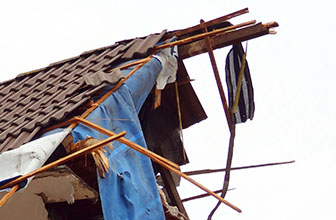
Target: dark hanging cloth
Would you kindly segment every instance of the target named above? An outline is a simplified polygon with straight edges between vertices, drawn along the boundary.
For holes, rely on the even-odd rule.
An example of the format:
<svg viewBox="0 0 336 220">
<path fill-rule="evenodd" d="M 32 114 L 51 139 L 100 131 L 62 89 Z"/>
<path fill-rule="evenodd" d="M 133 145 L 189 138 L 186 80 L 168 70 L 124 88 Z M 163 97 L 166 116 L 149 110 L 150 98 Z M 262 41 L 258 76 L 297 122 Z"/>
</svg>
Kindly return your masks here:
<svg viewBox="0 0 336 220">
<path fill-rule="evenodd" d="M 232 119 L 235 124 L 244 123 L 248 119 L 252 120 L 254 115 L 255 107 L 253 89 L 250 73 L 247 61 L 246 61 L 244 73 L 242 83 L 237 110 Z M 225 66 L 226 74 L 226 80 L 228 89 L 228 93 L 229 105 L 231 111 L 232 109 L 237 89 L 238 79 L 242 62 L 242 58 L 244 53 L 244 51 L 242 46 L 240 42 L 239 44 L 235 44 L 229 52 L 226 59 L 226 68 Z"/>
</svg>

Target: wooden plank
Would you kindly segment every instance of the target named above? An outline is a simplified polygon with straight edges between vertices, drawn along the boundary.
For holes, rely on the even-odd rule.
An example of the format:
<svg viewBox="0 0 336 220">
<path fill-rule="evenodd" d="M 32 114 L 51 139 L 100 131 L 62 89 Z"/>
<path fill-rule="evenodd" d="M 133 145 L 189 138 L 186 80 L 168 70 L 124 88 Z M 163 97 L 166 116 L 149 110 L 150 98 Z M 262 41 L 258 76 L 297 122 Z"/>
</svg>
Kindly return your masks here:
<svg viewBox="0 0 336 220">
<path fill-rule="evenodd" d="M 244 41 L 259 37 L 264 35 L 269 34 L 269 28 L 276 27 L 277 25 L 275 22 L 274 25 L 266 25 L 259 23 L 254 25 L 227 33 L 222 33 L 215 36 L 209 37 L 212 43 L 213 49 L 216 49 L 231 45 L 235 43 Z M 200 54 L 207 52 L 207 47 L 205 39 L 183 45 L 179 46 L 178 50 L 179 58 L 184 59 Z"/>
<path fill-rule="evenodd" d="M 244 9 L 239 10 L 229 14 L 223 16 L 209 21 L 205 22 L 205 25 L 208 27 L 224 22 L 230 19 L 238 16 L 249 12 L 248 8 L 244 8 Z M 170 38 L 174 36 L 178 37 L 189 34 L 189 33 L 197 31 L 202 29 L 203 28 L 199 25 L 195 25 L 195 26 L 184 29 L 173 31 L 166 34 L 165 39 L 166 39 Z"/>
<path fill-rule="evenodd" d="M 176 164 L 161 156 L 127 139 L 123 137 L 119 139 L 118 140 L 118 141 L 141 153 L 148 157 L 159 164 L 163 163 L 168 165 L 170 167 L 180 170 L 180 167 Z M 79 117 L 75 117 L 78 121 L 79 122 L 100 132 L 108 136 L 112 136 L 117 134 L 111 131 L 93 123 L 85 119 Z"/>
<path fill-rule="evenodd" d="M 291 161 L 281 162 L 270 163 L 254 165 L 244 166 L 238 167 L 234 167 L 229 170 L 240 170 L 245 169 L 256 168 L 270 166 L 281 165 L 293 163 L 296 161 L 294 160 Z M 205 169 L 201 170 L 191 171 L 184 172 L 185 174 L 189 176 L 193 175 L 206 174 L 220 172 L 225 172 L 229 169 L 223 168 L 221 169 Z"/>
<path fill-rule="evenodd" d="M 231 130 L 232 123 L 231 120 L 231 115 L 226 99 L 220 76 L 213 51 L 213 47 L 211 43 L 210 38 L 209 36 L 206 36 L 204 40 L 205 40 L 205 44 L 212 66 L 216 82 L 220 96 L 222 104 L 226 117 L 229 130 Z M 202 19 L 200 25 L 204 30 L 205 33 L 209 32 L 208 31 L 204 21 Z"/>
</svg>

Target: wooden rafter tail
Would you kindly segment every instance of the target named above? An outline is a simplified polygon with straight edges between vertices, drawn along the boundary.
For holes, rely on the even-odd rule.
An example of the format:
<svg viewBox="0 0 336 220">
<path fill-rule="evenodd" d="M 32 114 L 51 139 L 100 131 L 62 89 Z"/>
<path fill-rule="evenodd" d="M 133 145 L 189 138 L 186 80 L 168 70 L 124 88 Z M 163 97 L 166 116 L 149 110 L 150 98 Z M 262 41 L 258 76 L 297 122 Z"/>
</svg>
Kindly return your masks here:
<svg viewBox="0 0 336 220">
<path fill-rule="evenodd" d="M 281 165 L 293 163 L 296 161 L 294 160 L 290 161 L 282 162 L 271 163 L 263 164 L 253 165 L 237 167 L 234 167 L 230 169 L 231 171 L 234 170 L 241 170 L 246 169 L 257 168 L 269 166 Z M 183 172 L 187 175 L 195 175 L 206 174 L 220 172 L 225 172 L 229 169 L 224 168 L 222 169 L 208 169 L 192 171 Z"/>
<path fill-rule="evenodd" d="M 206 22 L 206 26 L 210 26 L 218 24 L 226 21 L 230 19 L 244 14 L 249 12 L 248 8 L 244 8 L 244 9 L 239 10 L 223 16 Z M 202 30 L 202 27 L 199 25 L 195 25 L 195 26 L 184 29 L 171 32 L 167 34 L 166 34 L 165 38 L 170 38 L 174 36 L 179 37 L 185 35 L 186 35 L 195 31 Z"/>
<path fill-rule="evenodd" d="M 45 171 L 57 166 L 65 163 L 71 160 L 101 147 L 107 144 L 124 136 L 125 136 L 126 132 L 124 131 L 112 136 L 101 141 L 96 144 L 90 146 L 77 151 L 64 157 L 59 159 L 44 166 L 40 168 L 22 176 L 8 183 L 1 186 L 0 185 L 0 190 L 3 189 L 16 185 L 21 182 L 37 174 Z"/>
<path fill-rule="evenodd" d="M 161 162 L 167 164 L 167 165 L 175 168 L 176 169 L 180 170 L 180 167 L 176 164 L 161 156 L 131 141 L 125 138 L 121 138 L 117 140 L 124 144 L 141 153 L 152 159 L 154 161 L 158 163 Z M 93 123 L 89 121 L 79 117 L 75 117 L 78 121 L 79 122 L 100 132 L 108 136 L 115 135 L 115 133 L 111 131 Z"/>
<path fill-rule="evenodd" d="M 0 207 L 2 207 L 9 199 L 17 190 L 19 187 L 18 183 L 17 185 L 13 186 L 10 190 L 10 191 L 5 194 L 6 195 L 2 197 L 0 201 Z"/>
<path fill-rule="evenodd" d="M 265 35 L 270 34 L 270 29 L 266 26 L 261 23 L 256 24 L 252 25 L 242 28 L 222 33 L 212 36 L 210 36 L 212 44 L 214 50 L 228 46 L 240 42 L 252 39 Z M 200 39 L 200 40 L 179 46 L 178 50 L 179 58 L 184 59 L 207 52 L 207 49 L 205 39 Z"/>
<path fill-rule="evenodd" d="M 279 27 L 279 24 L 277 22 L 273 21 L 274 22 L 269 22 L 262 25 L 269 29 L 272 28 Z"/>
<path fill-rule="evenodd" d="M 207 36 L 214 36 L 214 35 L 230 31 L 234 29 L 245 27 L 256 23 L 256 20 L 253 20 L 246 22 L 231 26 L 215 30 L 214 30 L 210 32 L 200 34 L 183 39 L 176 41 L 164 44 L 154 47 L 155 52 L 156 51 L 159 51 L 165 48 L 173 47 L 173 46 L 186 44 L 188 43 L 202 39 Z"/>
</svg>

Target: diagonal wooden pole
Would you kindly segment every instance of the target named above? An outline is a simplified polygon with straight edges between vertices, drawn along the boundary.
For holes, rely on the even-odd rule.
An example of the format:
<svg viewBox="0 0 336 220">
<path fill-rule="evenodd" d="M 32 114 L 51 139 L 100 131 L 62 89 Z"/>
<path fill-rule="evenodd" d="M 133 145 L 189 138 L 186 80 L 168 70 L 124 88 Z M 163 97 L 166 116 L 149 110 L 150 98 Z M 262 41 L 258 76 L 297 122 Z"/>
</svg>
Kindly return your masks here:
<svg viewBox="0 0 336 220">
<path fill-rule="evenodd" d="M 238 212 L 242 211 L 237 207 L 216 194 L 188 176 L 180 171 L 179 167 L 175 167 L 178 165 L 174 165 L 174 163 L 158 155 L 153 153 L 153 154 L 148 156 L 149 157 L 154 161 L 163 167 L 175 173 L 190 182 L 198 187 L 216 198 L 221 202 L 227 205 Z M 80 122 L 84 124 L 97 130 L 106 135 L 114 135 L 114 133 L 100 126 L 90 122 L 84 119 L 77 117 L 76 119 Z M 138 146 L 140 146 L 133 142 L 132 142 L 125 138 L 121 138 L 117 140 L 134 149 Z M 142 147 L 138 149 L 140 150 Z M 142 154 L 144 154 L 147 156 L 145 153 Z"/>
<path fill-rule="evenodd" d="M 118 140 L 120 142 L 124 144 L 141 153 L 150 158 L 154 161 L 158 163 L 164 163 L 176 169 L 180 170 L 180 167 L 176 164 L 161 156 L 137 144 L 123 137 Z M 85 119 L 79 117 L 75 117 L 76 120 L 81 123 L 98 131 L 108 136 L 115 135 L 115 133 L 109 130 L 89 121 Z"/>
<path fill-rule="evenodd" d="M 206 36 L 205 39 L 208 52 L 214 72 L 217 85 L 220 95 L 223 107 L 226 117 L 230 133 L 230 138 L 228 152 L 226 168 L 230 170 L 232 162 L 235 133 L 235 126 L 232 122 L 231 117 L 231 113 L 227 104 L 227 103 L 224 92 L 219 73 L 215 59 L 211 42 L 209 36 Z M 229 184 L 230 175 L 230 171 L 229 171 L 225 173 L 225 175 L 222 192 L 221 194 L 221 198 L 224 198 L 227 192 Z M 213 209 L 207 219 L 211 219 L 213 215 L 221 203 L 219 202 L 218 202 L 214 209 Z M 202 27 L 204 28 L 204 32 L 208 34 L 208 31 L 204 21 L 202 19 L 200 22 Z"/>
<path fill-rule="evenodd" d="M 86 148 L 84 148 L 66 156 L 48 164 L 40 168 L 22 176 L 8 183 L 1 186 L 0 185 L 0 190 L 3 189 L 11 187 L 37 174 L 50 169 L 61 164 L 63 164 L 73 159 L 103 146 L 107 144 L 124 136 L 125 136 L 126 133 L 127 132 L 123 131 L 118 134 L 114 134 L 114 135 L 103 140 L 97 143 Z"/>
<path fill-rule="evenodd" d="M 19 187 L 19 184 L 18 184 L 14 186 L 13 186 L 8 193 L 7 192 L 0 201 L 0 208 L 5 204 L 12 195 L 16 192 Z"/>
</svg>

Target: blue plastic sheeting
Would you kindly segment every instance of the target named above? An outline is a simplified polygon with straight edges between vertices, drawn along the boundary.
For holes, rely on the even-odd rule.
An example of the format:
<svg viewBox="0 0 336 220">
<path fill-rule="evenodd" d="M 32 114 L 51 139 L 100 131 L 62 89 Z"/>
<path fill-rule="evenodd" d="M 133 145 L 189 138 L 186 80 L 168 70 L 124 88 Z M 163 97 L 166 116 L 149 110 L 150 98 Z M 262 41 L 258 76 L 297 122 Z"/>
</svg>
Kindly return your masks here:
<svg viewBox="0 0 336 220">
<path fill-rule="evenodd" d="M 149 158 L 126 146 L 114 140 L 113 144 L 114 148 L 112 152 L 108 151 L 109 163 L 109 171 L 104 179 L 98 177 L 100 195 L 104 217 L 107 220 L 128 220 L 137 219 L 142 220 L 151 219 L 155 220 L 160 219 L 165 219 L 161 201 L 159 195 L 151 162 Z M 161 64 L 156 58 L 152 59 L 140 69 L 130 78 L 115 92 L 90 114 L 86 119 L 116 133 L 126 130 L 126 138 L 146 148 L 146 144 L 138 117 L 138 113 L 146 98 L 153 87 L 156 79 L 161 69 Z M 74 142 L 84 139 L 87 135 L 100 139 L 106 138 L 106 136 L 98 132 L 83 125 L 78 125 L 73 131 Z M 124 70 L 122 74 L 126 74 L 131 70 Z"/>
</svg>

